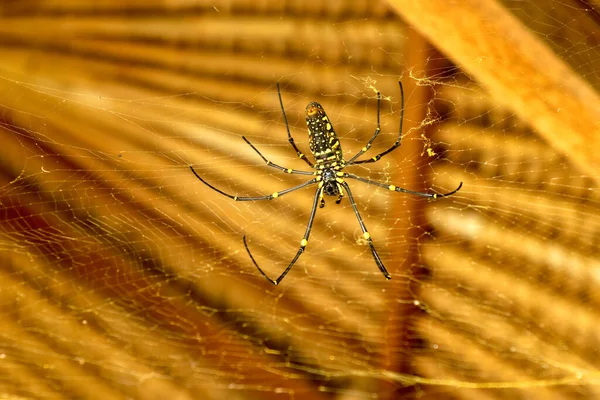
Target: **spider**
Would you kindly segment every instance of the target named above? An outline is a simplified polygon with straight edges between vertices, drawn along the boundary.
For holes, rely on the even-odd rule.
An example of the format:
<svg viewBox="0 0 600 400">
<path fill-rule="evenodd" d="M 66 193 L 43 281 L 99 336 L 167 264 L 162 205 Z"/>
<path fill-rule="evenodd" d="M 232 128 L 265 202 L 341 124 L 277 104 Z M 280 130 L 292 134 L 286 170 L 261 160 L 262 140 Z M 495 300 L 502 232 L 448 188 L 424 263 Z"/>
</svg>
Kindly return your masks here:
<svg viewBox="0 0 600 400">
<path fill-rule="evenodd" d="M 343 154 L 340 143 L 329 119 L 322 106 L 316 102 L 309 103 L 306 108 L 306 121 L 308 128 L 309 143 L 311 152 L 315 160 L 315 165 L 300 151 L 295 143 L 290 131 L 281 95 L 279 83 L 277 85 L 279 100 L 288 136 L 288 141 L 296 153 L 313 171 L 305 171 L 286 168 L 269 161 L 248 139 L 242 136 L 243 140 L 259 155 L 268 166 L 289 174 L 315 176 L 310 180 L 301 184 L 269 195 L 253 197 L 242 197 L 226 193 L 207 182 L 190 166 L 191 170 L 198 179 L 213 190 L 235 201 L 249 201 L 272 200 L 305 187 L 317 184 L 312 207 L 305 233 L 300 243 L 300 247 L 287 267 L 277 279 L 272 279 L 263 271 L 255 260 L 248 246 L 245 234 L 243 238 L 244 245 L 252 262 L 263 276 L 274 285 L 278 285 L 290 271 L 306 248 L 316 213 L 317 207 L 321 208 L 325 206 L 324 195 L 331 196 L 337 196 L 336 204 L 340 203 L 346 193 L 355 214 L 363 234 L 363 238 L 367 241 L 376 264 L 386 279 L 392 279 L 375 249 L 371 236 L 364 223 L 346 179 L 352 179 L 371 185 L 378 186 L 396 192 L 401 192 L 432 199 L 436 199 L 452 195 L 461 189 L 462 181 L 455 190 L 442 194 L 427 193 L 415 191 L 367 179 L 344 171 L 347 166 L 376 162 L 399 147 L 401 143 L 404 111 L 404 93 L 402 84 L 399 80 L 401 99 L 401 111 L 398 137 L 395 143 L 388 149 L 369 159 L 356 160 L 368 151 L 374 141 L 380 133 L 380 112 L 381 94 L 377 92 L 377 126 L 373 135 L 364 147 L 349 160 L 345 160 Z"/>
</svg>

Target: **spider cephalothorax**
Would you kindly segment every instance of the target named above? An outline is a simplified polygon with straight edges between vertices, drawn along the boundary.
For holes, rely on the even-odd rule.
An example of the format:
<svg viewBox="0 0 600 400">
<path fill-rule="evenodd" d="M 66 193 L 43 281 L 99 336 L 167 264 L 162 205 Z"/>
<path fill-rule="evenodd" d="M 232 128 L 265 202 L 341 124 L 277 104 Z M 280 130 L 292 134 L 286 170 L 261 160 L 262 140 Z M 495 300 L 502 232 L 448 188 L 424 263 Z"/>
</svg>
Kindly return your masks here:
<svg viewBox="0 0 600 400">
<path fill-rule="evenodd" d="M 368 150 L 380 132 L 380 108 L 381 96 L 377 92 L 377 127 L 372 137 L 362 149 L 346 162 L 344 158 L 340 143 L 329 119 L 322 106 L 316 102 L 310 102 L 306 108 L 306 120 L 308 128 L 309 146 L 317 164 L 314 164 L 298 149 L 290 132 L 288 123 L 281 96 L 279 84 L 277 86 L 280 103 L 288 135 L 288 141 L 296 152 L 299 158 L 303 159 L 315 171 L 303 171 L 286 168 L 268 161 L 246 138 L 242 137 L 263 160 L 268 166 L 289 174 L 306 175 L 313 175 L 313 179 L 299 185 L 269 195 L 253 197 L 240 197 L 228 194 L 210 184 L 198 175 L 192 166 L 190 167 L 195 176 L 213 190 L 236 201 L 247 201 L 270 200 L 278 198 L 283 195 L 314 184 L 318 184 L 306 230 L 297 253 L 282 274 L 275 280 L 268 277 L 259 266 L 252 255 L 247 244 L 245 235 L 243 239 L 245 247 L 252 261 L 262 275 L 274 285 L 278 285 L 291 269 L 303 252 L 307 245 L 318 206 L 323 207 L 325 203 L 323 196 L 339 196 L 335 203 L 339 203 L 346 192 L 365 239 L 370 247 L 374 259 L 379 269 L 388 280 L 392 278 L 384 266 L 372 242 L 371 236 L 367 229 L 359 212 L 349 186 L 345 178 L 353 179 L 368 184 L 385 188 L 391 191 L 407 193 L 432 199 L 447 197 L 457 192 L 462 186 L 462 181 L 454 191 L 443 194 L 423 193 L 375 181 L 352 174 L 344 172 L 344 168 L 352 165 L 375 162 L 400 146 L 402 135 L 402 124 L 404 112 L 404 94 L 401 82 L 399 82 L 401 97 L 401 109 L 399 133 L 396 142 L 386 150 L 369 159 L 356 160 Z"/>
<path fill-rule="evenodd" d="M 319 188 L 323 188 L 320 195 L 320 207 L 323 208 L 325 206 L 325 202 L 323 198 L 323 194 L 329 196 L 338 196 L 336 203 L 339 204 L 342 200 L 344 191 L 341 185 L 343 183 L 343 179 L 338 174 L 337 170 L 331 167 L 326 168 L 317 170 L 317 180 L 320 180 L 319 184 Z"/>
</svg>

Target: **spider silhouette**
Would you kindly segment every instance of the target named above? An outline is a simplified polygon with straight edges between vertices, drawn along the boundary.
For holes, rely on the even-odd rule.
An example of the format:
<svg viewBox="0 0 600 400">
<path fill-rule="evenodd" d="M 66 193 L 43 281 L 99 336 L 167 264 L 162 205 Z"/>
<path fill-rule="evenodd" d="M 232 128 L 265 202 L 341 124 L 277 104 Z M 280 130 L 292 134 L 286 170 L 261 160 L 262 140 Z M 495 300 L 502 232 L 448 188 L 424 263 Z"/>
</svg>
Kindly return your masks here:
<svg viewBox="0 0 600 400">
<path fill-rule="evenodd" d="M 404 112 L 404 93 L 402 83 L 399 82 L 401 97 L 401 111 L 398 137 L 395 143 L 386 150 L 369 159 L 356 160 L 368 151 L 380 132 L 380 112 L 381 94 L 377 92 L 377 127 L 372 137 L 362 149 L 348 160 L 344 159 L 342 149 L 332 124 L 322 106 L 316 102 L 309 103 L 306 108 L 306 121 L 308 129 L 310 150 L 315 160 L 314 164 L 300 151 L 295 143 L 290 131 L 281 96 L 280 87 L 277 83 L 278 96 L 288 135 L 288 140 L 300 159 L 304 160 L 314 171 L 305 171 L 286 168 L 269 161 L 246 137 L 241 138 L 263 159 L 268 166 L 289 174 L 315 176 L 311 180 L 296 186 L 264 196 L 246 197 L 231 195 L 215 187 L 206 181 L 190 166 L 195 176 L 206 185 L 215 191 L 236 201 L 249 201 L 272 200 L 310 185 L 317 184 L 312 207 L 305 233 L 300 243 L 300 247 L 287 267 L 277 279 L 272 279 L 266 275 L 255 260 L 247 244 L 246 237 L 242 237 L 245 247 L 252 261 L 262 275 L 274 285 L 278 285 L 290 271 L 306 248 L 318 206 L 322 208 L 325 204 L 324 196 L 337 196 L 336 204 L 340 203 L 346 193 L 357 219 L 358 223 L 369 246 L 376 264 L 387 280 L 391 279 L 373 244 L 371 236 L 364 223 L 346 179 L 353 179 L 367 184 L 381 187 L 396 192 L 401 192 L 432 199 L 437 199 L 453 195 L 462 188 L 462 182 L 451 192 L 440 194 L 419 192 L 367 179 L 344 171 L 346 167 L 353 165 L 376 162 L 399 147 L 401 143 Z"/>
</svg>

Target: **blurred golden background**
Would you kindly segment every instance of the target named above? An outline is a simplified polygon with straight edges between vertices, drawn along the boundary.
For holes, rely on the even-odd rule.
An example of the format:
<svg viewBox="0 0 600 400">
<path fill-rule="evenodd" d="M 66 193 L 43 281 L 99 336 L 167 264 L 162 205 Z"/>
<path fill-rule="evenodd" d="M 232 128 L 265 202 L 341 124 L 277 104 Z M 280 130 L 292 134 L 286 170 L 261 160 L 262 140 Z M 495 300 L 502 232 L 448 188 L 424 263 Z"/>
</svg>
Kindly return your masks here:
<svg viewBox="0 0 600 400">
<path fill-rule="evenodd" d="M 10 399 L 376 399 L 590 399 L 599 397 L 600 323 L 600 197 L 598 193 L 600 129 L 600 5 L 595 1 L 391 1 L 226 1 L 0 0 L 0 305 L 0 397 Z M 235 202 L 207 188 L 189 171 L 190 164 L 207 181 L 230 194 L 258 196 L 289 188 L 308 179 L 270 169 L 240 137 L 245 136 L 271 161 L 289 168 L 307 169 L 289 145 L 276 89 L 279 82 L 291 132 L 300 148 L 309 154 L 304 109 L 309 101 L 321 102 L 333 123 L 347 159 L 360 150 L 375 132 L 378 90 L 382 94 L 381 133 L 366 157 L 389 148 L 397 138 L 401 107 L 398 80 L 405 89 L 403 145 L 377 163 L 347 168 L 350 173 L 413 190 L 444 193 L 465 182 L 456 196 L 432 201 L 349 181 L 374 243 L 393 279 L 387 282 L 375 265 L 347 198 L 318 210 L 307 250 L 279 287 L 271 286 L 252 265 L 241 240 L 246 234 L 257 262 L 274 278 L 284 270 L 297 249 L 309 217 L 314 191 L 306 189 L 266 202 Z"/>
</svg>

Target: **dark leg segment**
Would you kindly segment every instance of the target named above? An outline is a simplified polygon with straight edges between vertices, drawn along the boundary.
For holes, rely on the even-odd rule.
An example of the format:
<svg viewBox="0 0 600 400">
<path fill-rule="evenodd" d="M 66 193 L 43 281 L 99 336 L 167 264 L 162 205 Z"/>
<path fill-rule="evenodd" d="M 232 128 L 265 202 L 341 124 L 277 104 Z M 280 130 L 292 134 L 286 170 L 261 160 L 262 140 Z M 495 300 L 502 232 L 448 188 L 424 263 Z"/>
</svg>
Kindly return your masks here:
<svg viewBox="0 0 600 400">
<path fill-rule="evenodd" d="M 394 185 L 386 184 L 360 177 L 354 174 L 344 173 L 344 178 L 348 178 L 353 179 L 369 184 L 385 188 L 391 191 L 407 193 L 409 194 L 435 199 L 446 197 L 454 194 L 460 190 L 462 186 L 463 182 L 460 182 L 459 186 L 454 190 L 448 193 L 440 194 L 425 193 L 402 188 Z"/>
<path fill-rule="evenodd" d="M 275 199 L 283 195 L 313 184 L 317 182 L 316 178 L 301 184 L 288 189 L 283 190 L 279 192 L 275 192 L 272 194 L 264 196 L 252 197 L 240 197 L 229 194 L 215 187 L 207 182 L 196 173 L 196 172 L 191 165 L 190 168 L 194 174 L 199 180 L 212 189 L 217 192 L 223 195 L 236 201 L 247 201 L 270 200 Z"/>
<path fill-rule="evenodd" d="M 369 159 L 350 162 L 346 165 L 355 164 L 372 163 L 377 161 L 386 155 L 390 153 L 401 145 L 402 133 L 403 122 L 404 114 L 404 93 L 402 84 L 399 80 L 399 84 L 401 95 L 401 106 L 400 121 L 399 132 L 397 140 L 392 146 L 383 152 Z M 378 108 L 378 120 L 379 118 L 379 106 Z"/>
<path fill-rule="evenodd" d="M 349 165 L 353 164 L 356 159 L 369 150 L 373 142 L 380 133 L 380 112 L 381 94 L 377 91 L 377 127 L 374 134 L 365 146 L 345 164 Z"/>
<path fill-rule="evenodd" d="M 374 259 L 378 267 L 386 279 L 390 280 L 391 276 L 386 269 L 383 264 L 378 254 L 375 249 L 369 232 L 368 232 L 366 227 L 358 210 L 354 199 L 349 186 L 346 182 L 342 182 L 341 184 L 347 192 L 348 198 L 354 211 L 357 218 L 360 226 L 363 233 L 363 238 L 367 241 L 369 245 Z"/>
<path fill-rule="evenodd" d="M 313 163 L 307 159 L 306 155 L 301 152 L 296 145 L 292 136 L 290 132 L 289 126 L 282 99 L 281 95 L 279 81 L 277 84 L 277 88 L 279 99 L 280 104 L 286 127 L 288 136 L 288 140 L 290 144 L 296 152 L 299 158 L 303 159 L 310 167 L 313 167 Z"/>
<path fill-rule="evenodd" d="M 266 163 L 268 167 L 269 166 L 279 170 L 290 174 L 307 175 L 314 175 L 314 172 L 296 170 L 283 167 L 276 164 L 270 161 L 265 157 L 262 154 L 244 135 L 242 138 Z"/>
<path fill-rule="evenodd" d="M 279 284 L 291 269 L 294 265 L 303 252 L 308 242 L 314 219 L 316 214 L 317 206 L 319 202 L 320 195 L 324 188 L 320 187 L 316 192 L 315 195 L 311 213 L 309 219 L 305 233 L 302 240 L 299 248 L 296 254 L 288 266 L 284 271 L 278 278 L 274 280 L 268 277 L 265 273 L 259 266 L 252 255 L 246 241 L 246 236 L 244 235 L 243 239 L 245 247 L 252 261 L 262 275 L 270 282 L 275 286 Z"/>
</svg>

